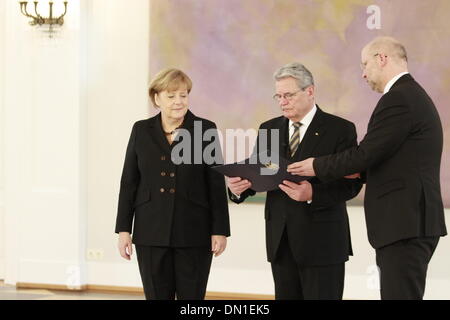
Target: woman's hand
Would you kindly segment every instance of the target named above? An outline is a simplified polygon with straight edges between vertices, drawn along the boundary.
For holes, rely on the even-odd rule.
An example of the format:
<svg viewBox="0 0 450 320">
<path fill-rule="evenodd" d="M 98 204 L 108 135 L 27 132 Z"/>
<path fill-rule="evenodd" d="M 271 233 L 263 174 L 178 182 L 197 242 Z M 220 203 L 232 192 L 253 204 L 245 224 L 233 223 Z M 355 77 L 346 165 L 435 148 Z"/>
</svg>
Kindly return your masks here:
<svg viewBox="0 0 450 320">
<path fill-rule="evenodd" d="M 227 241 L 226 236 L 220 235 L 212 235 L 211 238 L 211 250 L 214 254 L 215 257 L 217 257 L 222 254 L 226 247 Z"/>
<path fill-rule="evenodd" d="M 132 241 L 131 236 L 129 232 L 121 232 L 120 231 L 119 236 L 118 246 L 120 254 L 124 259 L 131 260 L 131 256 L 133 252 L 132 245 Z"/>
</svg>

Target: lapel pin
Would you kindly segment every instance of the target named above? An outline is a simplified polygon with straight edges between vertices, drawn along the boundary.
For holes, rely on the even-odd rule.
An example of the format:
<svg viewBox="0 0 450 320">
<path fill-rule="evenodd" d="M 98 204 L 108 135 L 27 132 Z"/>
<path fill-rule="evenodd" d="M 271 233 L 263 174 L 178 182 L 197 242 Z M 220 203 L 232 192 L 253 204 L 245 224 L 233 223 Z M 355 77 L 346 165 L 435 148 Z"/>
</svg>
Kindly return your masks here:
<svg viewBox="0 0 450 320">
<path fill-rule="evenodd" d="M 314 135 L 319 136 L 319 133 L 317 132 L 314 133 L 316 134 Z"/>
</svg>

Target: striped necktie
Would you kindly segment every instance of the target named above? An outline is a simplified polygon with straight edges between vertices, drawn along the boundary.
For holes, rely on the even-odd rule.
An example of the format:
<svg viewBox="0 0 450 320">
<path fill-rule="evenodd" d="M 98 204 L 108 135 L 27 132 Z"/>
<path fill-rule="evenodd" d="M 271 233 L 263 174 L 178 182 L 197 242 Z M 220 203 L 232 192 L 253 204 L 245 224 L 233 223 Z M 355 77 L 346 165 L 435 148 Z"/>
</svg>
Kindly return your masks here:
<svg viewBox="0 0 450 320">
<path fill-rule="evenodd" d="M 294 128 L 294 132 L 291 137 L 289 142 L 290 152 L 291 157 L 293 157 L 293 156 L 297 150 L 300 143 L 300 129 L 299 129 L 302 124 L 301 122 L 294 122 L 293 124 Z"/>
</svg>

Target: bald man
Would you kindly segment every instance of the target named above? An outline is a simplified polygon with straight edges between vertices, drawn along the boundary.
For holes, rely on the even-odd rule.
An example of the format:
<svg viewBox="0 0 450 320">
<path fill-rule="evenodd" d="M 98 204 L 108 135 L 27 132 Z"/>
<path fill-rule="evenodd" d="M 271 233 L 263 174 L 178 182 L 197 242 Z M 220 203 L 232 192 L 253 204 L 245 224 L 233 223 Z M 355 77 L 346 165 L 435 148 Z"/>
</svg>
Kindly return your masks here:
<svg viewBox="0 0 450 320">
<path fill-rule="evenodd" d="M 378 37 L 363 48 L 361 55 L 362 76 L 373 90 L 383 94 L 373 112 L 368 125 L 367 133 L 359 145 L 340 153 L 316 158 L 310 158 L 292 165 L 287 170 L 298 175 L 317 176 L 320 181 L 326 182 L 335 180 L 345 176 L 349 178 L 361 178 L 366 184 L 364 207 L 369 241 L 376 251 L 376 260 L 380 273 L 381 299 L 423 299 L 427 269 L 440 237 L 447 235 L 440 186 L 440 167 L 443 144 L 443 133 L 440 118 L 432 100 L 425 91 L 408 72 L 406 50 L 402 44 L 390 37 Z"/>
</svg>

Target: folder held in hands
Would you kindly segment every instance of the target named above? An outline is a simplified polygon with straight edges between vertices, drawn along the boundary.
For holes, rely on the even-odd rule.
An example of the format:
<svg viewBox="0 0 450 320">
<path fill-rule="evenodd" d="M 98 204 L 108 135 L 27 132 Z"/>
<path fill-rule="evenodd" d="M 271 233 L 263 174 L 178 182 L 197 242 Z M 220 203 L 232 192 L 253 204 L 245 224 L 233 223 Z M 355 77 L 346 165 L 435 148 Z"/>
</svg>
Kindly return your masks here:
<svg viewBox="0 0 450 320">
<path fill-rule="evenodd" d="M 220 165 L 211 167 L 226 176 L 231 177 L 240 177 L 249 180 L 252 184 L 251 190 L 252 189 L 257 192 L 263 192 L 278 189 L 278 185 L 282 184 L 283 180 L 286 180 L 297 183 L 312 178 L 303 176 L 293 175 L 287 171 L 287 166 L 294 162 L 286 159 L 280 156 L 276 159 L 267 158 L 267 151 L 257 154 L 257 157 L 253 156 L 240 162 L 230 164 Z M 266 162 L 260 159 L 271 159 Z"/>
</svg>

